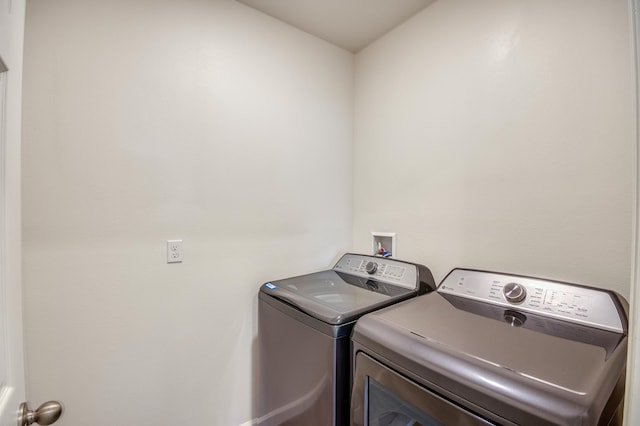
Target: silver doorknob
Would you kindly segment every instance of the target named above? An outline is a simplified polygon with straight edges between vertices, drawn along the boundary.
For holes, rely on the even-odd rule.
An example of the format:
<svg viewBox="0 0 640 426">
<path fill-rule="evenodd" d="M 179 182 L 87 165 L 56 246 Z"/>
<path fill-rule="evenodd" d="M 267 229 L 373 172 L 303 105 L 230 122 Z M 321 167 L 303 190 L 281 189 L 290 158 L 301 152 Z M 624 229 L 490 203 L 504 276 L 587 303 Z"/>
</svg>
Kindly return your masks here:
<svg viewBox="0 0 640 426">
<path fill-rule="evenodd" d="M 28 426 L 34 423 L 41 425 L 50 425 L 57 421 L 62 414 L 62 405 L 56 401 L 47 401 L 39 406 L 35 411 L 29 409 L 27 403 L 23 402 L 20 406 L 18 420 L 18 426 Z"/>
</svg>

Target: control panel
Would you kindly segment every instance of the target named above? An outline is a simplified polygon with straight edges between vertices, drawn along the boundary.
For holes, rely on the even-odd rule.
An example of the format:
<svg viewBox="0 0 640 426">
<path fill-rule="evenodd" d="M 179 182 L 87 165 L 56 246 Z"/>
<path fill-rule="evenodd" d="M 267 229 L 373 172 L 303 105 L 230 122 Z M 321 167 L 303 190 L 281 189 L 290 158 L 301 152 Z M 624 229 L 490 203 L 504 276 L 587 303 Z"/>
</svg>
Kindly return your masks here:
<svg viewBox="0 0 640 426">
<path fill-rule="evenodd" d="M 412 264 L 387 258 L 382 258 L 352 254 L 345 254 L 338 262 L 332 270 L 388 283 L 413 290 L 418 287 L 418 274 L 417 267 Z"/>
<path fill-rule="evenodd" d="M 623 322 L 616 302 L 610 292 L 593 288 L 541 279 L 517 276 L 498 273 L 454 268 L 437 289 L 439 293 L 454 295 L 505 307 L 511 310 L 533 313 L 569 321 L 620 333 L 624 332 Z"/>
</svg>

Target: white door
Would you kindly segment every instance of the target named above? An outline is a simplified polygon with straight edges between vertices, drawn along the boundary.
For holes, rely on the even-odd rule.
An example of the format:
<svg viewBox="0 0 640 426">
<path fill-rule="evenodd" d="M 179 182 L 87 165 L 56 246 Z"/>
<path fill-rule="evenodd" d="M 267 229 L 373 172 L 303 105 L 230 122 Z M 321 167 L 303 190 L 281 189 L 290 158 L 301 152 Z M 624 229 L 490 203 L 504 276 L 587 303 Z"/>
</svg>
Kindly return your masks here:
<svg viewBox="0 0 640 426">
<path fill-rule="evenodd" d="M 12 104 L 8 103 L 7 95 L 9 72 L 4 60 L 0 56 L 0 426 L 15 426 L 17 422 L 17 415 L 18 407 L 24 396 L 24 376 L 22 356 L 22 324 L 21 319 L 18 315 L 22 310 L 11 308 L 14 303 L 21 304 L 19 280 L 15 289 L 11 285 L 12 272 L 10 268 L 8 252 L 10 248 L 8 237 L 11 231 L 7 228 L 12 225 L 8 220 L 7 214 L 10 209 L 7 197 L 6 154 L 7 130 L 8 124 L 7 119 L 9 115 L 7 110 Z"/>
<path fill-rule="evenodd" d="M 14 156 L 17 143 L 11 144 L 17 140 L 20 113 L 13 96 L 19 96 L 19 92 L 14 90 L 18 82 L 11 81 L 12 76 L 4 60 L 0 57 L 0 426 L 30 425 L 34 422 L 45 425 L 55 422 L 61 412 L 61 406 L 54 402 L 48 402 L 34 412 L 22 403 L 25 394 L 23 354 L 20 265 L 20 231 L 19 184 L 15 171 L 19 157 Z M 12 91 L 8 91 L 10 80 Z"/>
<path fill-rule="evenodd" d="M 7 217 L 10 210 L 7 197 L 6 153 L 7 131 L 7 110 L 13 103 L 8 102 L 7 90 L 8 86 L 9 73 L 4 60 L 0 56 L 0 426 L 15 426 L 17 422 L 16 417 L 18 406 L 24 398 L 24 371 L 22 359 L 22 319 L 15 315 L 20 312 L 19 305 L 16 313 L 15 303 L 22 303 L 20 296 L 20 281 L 12 283 L 12 277 L 15 271 L 11 270 L 10 259 L 8 255 L 9 245 L 10 224 Z"/>
<path fill-rule="evenodd" d="M 17 426 L 19 417 L 44 425 L 53 423 L 57 417 L 60 407 L 49 404 L 43 405 L 43 409 L 23 415 L 20 406 L 25 399 L 25 383 L 22 326 L 21 259 L 21 171 L 20 166 L 21 132 L 22 63 L 24 39 L 25 0 L 0 0 L 0 426 Z"/>
<path fill-rule="evenodd" d="M 25 387 L 22 327 L 21 271 L 20 150 L 22 61 L 25 0 L 0 0 L 0 426 L 17 426 L 19 406 L 25 400 Z"/>
</svg>

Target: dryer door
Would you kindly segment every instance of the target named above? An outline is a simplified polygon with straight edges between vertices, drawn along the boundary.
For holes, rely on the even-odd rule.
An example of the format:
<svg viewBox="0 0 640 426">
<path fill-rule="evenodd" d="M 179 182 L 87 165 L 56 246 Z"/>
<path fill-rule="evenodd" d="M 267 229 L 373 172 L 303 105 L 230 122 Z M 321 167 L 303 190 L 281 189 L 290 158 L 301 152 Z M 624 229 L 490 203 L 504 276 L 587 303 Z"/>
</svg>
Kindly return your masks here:
<svg viewBox="0 0 640 426">
<path fill-rule="evenodd" d="M 462 426 L 495 425 L 489 421 L 453 404 L 383 365 L 364 353 L 360 351 L 356 357 L 356 363 L 351 406 L 351 424 L 355 426 L 365 425 L 370 426 L 425 426 L 458 425 Z"/>
</svg>

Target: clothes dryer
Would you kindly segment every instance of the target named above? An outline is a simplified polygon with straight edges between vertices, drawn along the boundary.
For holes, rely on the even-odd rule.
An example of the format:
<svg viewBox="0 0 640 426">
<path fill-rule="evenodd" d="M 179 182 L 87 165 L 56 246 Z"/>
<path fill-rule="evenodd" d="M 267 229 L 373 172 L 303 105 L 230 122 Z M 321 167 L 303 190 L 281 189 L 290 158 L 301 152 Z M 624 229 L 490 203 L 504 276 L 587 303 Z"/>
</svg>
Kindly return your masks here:
<svg viewBox="0 0 640 426">
<path fill-rule="evenodd" d="M 355 368 L 351 407 L 352 425 L 529 425 L 534 426 L 621 425 L 627 346 L 627 302 L 615 292 L 556 281 L 467 269 L 454 269 L 434 292 L 362 317 L 353 331 L 353 353 Z"/>
</svg>

